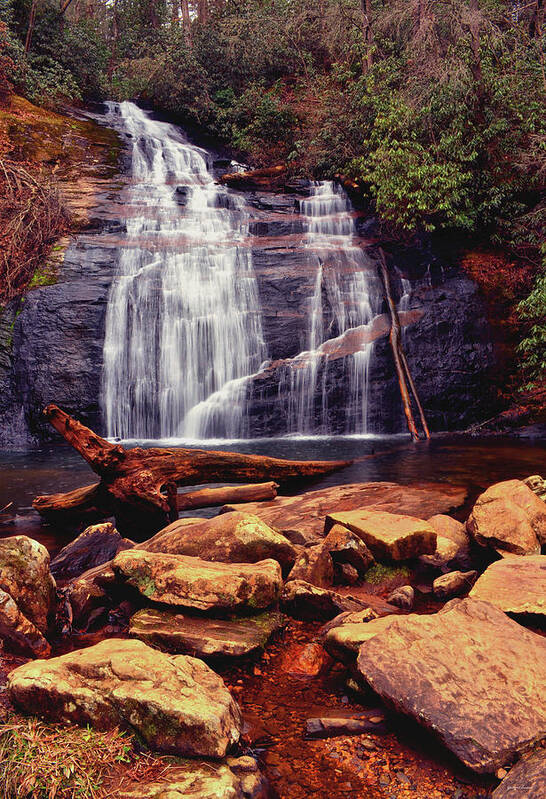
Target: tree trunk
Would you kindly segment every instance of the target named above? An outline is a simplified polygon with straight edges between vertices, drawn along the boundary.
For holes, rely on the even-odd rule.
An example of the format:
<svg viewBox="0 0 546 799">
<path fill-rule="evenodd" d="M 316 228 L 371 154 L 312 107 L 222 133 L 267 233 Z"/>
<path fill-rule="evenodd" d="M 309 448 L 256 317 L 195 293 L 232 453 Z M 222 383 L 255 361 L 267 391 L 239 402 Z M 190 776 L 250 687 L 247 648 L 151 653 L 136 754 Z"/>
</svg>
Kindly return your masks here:
<svg viewBox="0 0 546 799">
<path fill-rule="evenodd" d="M 32 40 L 33 31 L 35 19 L 37 4 L 37 0 L 32 0 L 31 10 L 30 11 L 29 22 L 26 35 L 25 42 L 24 51 L 26 55 L 29 52 Z"/>
<path fill-rule="evenodd" d="M 197 11 L 198 15 L 198 21 L 202 24 L 206 24 L 208 20 L 208 0 L 198 0 L 198 7 Z"/>
<path fill-rule="evenodd" d="M 469 4 L 470 12 L 470 16 L 468 26 L 470 36 L 471 50 L 472 58 L 471 56 L 470 67 L 474 83 L 474 88 L 477 104 L 477 111 L 476 116 L 479 123 L 483 124 L 485 120 L 485 88 L 482 69 L 480 48 L 481 44 L 480 27 L 481 29 L 481 15 L 478 0 L 470 0 Z"/>
<path fill-rule="evenodd" d="M 182 18 L 182 26 L 186 42 L 188 45 L 191 44 L 191 20 L 189 10 L 188 0 L 181 0 L 180 4 L 181 8 Z"/>
<path fill-rule="evenodd" d="M 373 37 L 371 0 L 361 0 L 361 4 L 363 19 L 363 34 L 365 49 L 363 64 L 363 68 L 365 73 L 369 71 L 373 65 Z"/>
<path fill-rule="evenodd" d="M 208 488 L 177 495 L 177 507 L 179 511 L 184 511 L 199 508 L 211 507 L 234 503 L 273 500 L 277 495 L 278 486 L 275 482 L 252 484 L 238 486 L 228 486 L 216 488 Z"/>
<path fill-rule="evenodd" d="M 49 405 L 44 411 L 44 415 L 69 444 L 75 448 L 101 479 L 93 497 L 104 511 L 104 517 L 114 514 L 119 531 L 128 534 L 136 528 L 139 534 L 155 532 L 178 517 L 176 486 L 208 483 L 241 482 L 275 480 L 282 484 L 307 481 L 336 471 L 349 465 L 352 461 L 291 461 L 255 455 L 248 455 L 230 452 L 184 449 L 137 448 L 129 449 L 107 441 L 54 405 Z M 67 500 L 64 494 L 55 497 L 37 497 L 33 503 L 36 510 L 47 508 L 50 517 L 56 508 L 63 509 Z M 86 503 L 90 498 L 84 493 Z M 70 510 L 76 510 L 73 502 Z"/>
</svg>

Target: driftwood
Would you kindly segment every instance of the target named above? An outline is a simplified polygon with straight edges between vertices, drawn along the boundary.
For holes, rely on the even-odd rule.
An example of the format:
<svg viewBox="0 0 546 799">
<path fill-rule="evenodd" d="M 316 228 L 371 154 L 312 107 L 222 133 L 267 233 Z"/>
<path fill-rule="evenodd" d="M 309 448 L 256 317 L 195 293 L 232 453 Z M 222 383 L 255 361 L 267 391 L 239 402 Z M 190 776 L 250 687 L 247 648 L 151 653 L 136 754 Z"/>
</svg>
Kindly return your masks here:
<svg viewBox="0 0 546 799">
<path fill-rule="evenodd" d="M 274 482 L 261 483 L 236 486 L 229 486 L 214 488 L 207 488 L 177 495 L 177 507 L 179 511 L 218 506 L 232 503 L 262 501 L 274 499 L 277 495 L 278 484 Z"/>
<path fill-rule="evenodd" d="M 352 461 L 290 461 L 262 456 L 216 451 L 177 448 L 169 449 L 152 448 L 148 449 L 139 448 L 127 449 L 120 445 L 107 441 L 54 405 L 48 405 L 43 414 L 69 444 L 74 447 L 100 477 L 100 483 L 66 494 L 36 497 L 32 506 L 48 521 L 64 517 L 69 510 L 72 519 L 77 518 L 79 503 L 84 517 L 92 509 L 100 513 L 102 519 L 114 515 L 119 532 L 130 535 L 136 530 L 140 533 L 152 534 L 178 517 L 177 498 L 177 486 L 227 482 L 242 483 L 271 480 L 283 484 L 308 481 L 348 466 Z"/>
</svg>

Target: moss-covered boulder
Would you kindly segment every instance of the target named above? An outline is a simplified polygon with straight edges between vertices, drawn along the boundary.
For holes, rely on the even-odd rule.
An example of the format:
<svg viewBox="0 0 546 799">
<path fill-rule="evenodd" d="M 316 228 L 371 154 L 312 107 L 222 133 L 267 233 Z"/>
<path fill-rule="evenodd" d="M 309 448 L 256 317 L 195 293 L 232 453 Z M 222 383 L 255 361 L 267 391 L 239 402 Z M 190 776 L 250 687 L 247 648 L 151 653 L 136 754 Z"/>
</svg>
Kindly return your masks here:
<svg viewBox="0 0 546 799">
<path fill-rule="evenodd" d="M 55 606 L 55 582 L 50 572 L 50 559 L 46 548 L 38 542 L 24 535 L 19 535 L 0 540 L 0 588 L 10 595 L 23 615 L 43 634 L 47 631 Z"/>
</svg>

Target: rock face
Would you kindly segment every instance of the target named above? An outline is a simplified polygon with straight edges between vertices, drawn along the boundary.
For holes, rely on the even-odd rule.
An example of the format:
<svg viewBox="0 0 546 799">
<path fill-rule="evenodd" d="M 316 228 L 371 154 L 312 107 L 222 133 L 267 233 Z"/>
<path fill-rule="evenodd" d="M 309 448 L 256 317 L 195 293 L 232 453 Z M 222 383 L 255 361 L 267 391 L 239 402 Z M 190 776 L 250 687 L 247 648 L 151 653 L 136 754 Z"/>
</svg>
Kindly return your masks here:
<svg viewBox="0 0 546 799">
<path fill-rule="evenodd" d="M 296 555 L 296 549 L 285 537 L 275 531 L 255 515 L 237 512 L 220 515 L 212 519 L 189 524 L 185 519 L 178 520 L 162 530 L 152 538 L 135 548 L 148 551 L 199 557 L 204 560 L 231 563 L 252 563 L 270 558 L 277 560 L 281 565 L 285 573 L 293 566 Z"/>
<path fill-rule="evenodd" d="M 540 747 L 535 751 L 523 756 L 510 771 L 499 786 L 493 791 L 491 799 L 537 799 L 546 795 L 546 750 Z"/>
<path fill-rule="evenodd" d="M 202 658 L 241 657 L 264 648 L 271 635 L 283 626 L 283 618 L 280 613 L 273 611 L 254 616 L 224 620 L 188 616 L 152 608 L 146 608 L 136 613 L 131 619 L 129 632 L 133 636 L 147 643 L 169 652 L 187 654 Z"/>
<path fill-rule="evenodd" d="M 449 599 L 463 594 L 468 592 L 478 577 L 478 573 L 473 570 L 466 572 L 456 571 L 445 574 L 434 580 L 433 585 L 433 592 L 436 598 L 442 600 Z"/>
<path fill-rule="evenodd" d="M 111 523 L 103 523 L 90 526 L 73 541 L 61 550 L 51 563 L 51 571 L 55 578 L 62 580 L 78 577 L 86 571 L 109 561 L 114 558 L 118 552 L 132 547 L 133 543 L 127 539 L 123 539 Z"/>
<path fill-rule="evenodd" d="M 360 647 L 357 664 L 360 674 L 381 698 L 396 709 L 408 715 L 438 735 L 446 746 L 467 766 L 480 773 L 491 773 L 514 759 L 544 737 L 546 730 L 546 709 L 543 701 L 546 690 L 546 640 L 520 626 L 491 604 L 474 599 L 452 600 L 439 614 L 399 617 L 385 633 L 372 637 Z"/>
<path fill-rule="evenodd" d="M 141 550 L 131 550 L 119 553 L 111 564 L 115 573 L 149 600 L 174 606 L 209 611 L 257 611 L 271 606 L 278 598 L 282 585 L 282 576 L 279 564 L 271 559 L 252 564 L 236 564 L 214 563 L 188 556 L 145 552 Z"/>
<path fill-rule="evenodd" d="M 9 594 L 0 589 L 0 642 L 7 649 L 27 657 L 46 658 L 50 656 L 50 647 L 47 641 L 40 631 L 23 615 L 15 602 Z"/>
<path fill-rule="evenodd" d="M 45 661 L 37 661 L 23 665 L 11 672 L 8 679 L 9 698 L 26 713 L 39 713 L 45 720 L 66 723 L 89 724 L 98 729 L 109 729 L 117 725 L 137 731 L 152 749 L 184 756 L 223 757 L 231 746 L 239 740 L 241 724 L 240 711 L 220 678 L 200 660 L 182 655 L 174 656 L 159 653 L 141 642 L 110 639 L 94 646 Z"/>
<path fill-rule="evenodd" d="M 373 509 L 362 510 L 328 514 L 324 525 L 327 533 L 335 524 L 341 524 L 349 529 L 361 538 L 377 560 L 382 561 L 400 561 L 417 557 L 423 554 L 432 554 L 436 548 L 436 534 L 433 528 L 426 522 L 415 517 L 399 515 Z"/>
<path fill-rule="evenodd" d="M 510 480 L 493 485 L 478 497 L 467 523 L 467 529 L 480 545 L 493 547 L 503 551 L 520 555 L 539 554 L 541 543 L 546 543 L 546 505 L 524 482 L 517 480 Z"/>
<path fill-rule="evenodd" d="M 488 601 L 505 612 L 515 615 L 525 615 L 530 614 L 546 616 L 546 556 L 537 555 L 522 557 L 514 556 L 492 563 L 480 577 L 470 592 L 470 596 L 482 600 Z"/>
<path fill-rule="evenodd" d="M 225 506 L 223 510 L 239 510 L 257 515 L 262 520 L 276 529 L 283 531 L 295 530 L 306 534 L 323 535 L 325 517 L 329 514 L 366 508 L 410 515 L 422 519 L 458 507 L 464 502 L 467 493 L 465 488 L 444 483 L 424 483 L 407 486 L 388 482 L 372 482 L 341 485 L 307 492 L 296 496 L 286 497 L 279 497 L 271 501 Z"/>
<path fill-rule="evenodd" d="M 42 633 L 46 632 L 55 601 L 55 583 L 49 571 L 49 554 L 43 545 L 25 536 L 15 536 L 0 540 L 0 588 L 10 595 L 24 616 Z"/>
</svg>

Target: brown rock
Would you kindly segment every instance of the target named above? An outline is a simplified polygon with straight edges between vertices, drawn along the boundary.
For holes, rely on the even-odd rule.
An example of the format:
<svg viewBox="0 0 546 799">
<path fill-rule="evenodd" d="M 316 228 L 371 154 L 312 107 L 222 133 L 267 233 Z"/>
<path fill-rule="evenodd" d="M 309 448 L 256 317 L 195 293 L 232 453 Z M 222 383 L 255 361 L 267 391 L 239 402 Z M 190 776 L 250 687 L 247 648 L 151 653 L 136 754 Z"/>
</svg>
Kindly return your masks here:
<svg viewBox="0 0 546 799">
<path fill-rule="evenodd" d="M 442 483 L 417 483 L 408 486 L 390 482 L 374 482 L 341 485 L 307 492 L 296 496 L 280 497 L 270 501 L 224 506 L 223 511 L 239 510 L 244 512 L 256 514 L 266 523 L 279 530 L 297 530 L 303 533 L 323 534 L 325 515 L 335 512 L 350 511 L 372 506 L 377 510 L 410 515 L 426 519 L 434 514 L 444 513 L 463 504 L 467 493 L 466 488 Z"/>
<path fill-rule="evenodd" d="M 74 540 L 61 550 L 51 563 L 51 572 L 57 580 L 64 580 L 77 577 L 91 569 L 109 562 L 120 551 L 134 547 L 133 542 L 123 538 L 111 523 L 103 523 L 88 527 Z"/>
<path fill-rule="evenodd" d="M 277 561 L 271 559 L 252 564 L 213 563 L 193 557 L 149 552 L 135 549 L 119 553 L 111 564 L 115 573 L 149 600 L 175 606 L 210 611 L 254 611 L 268 608 L 278 599 L 282 585 L 281 569 Z"/>
<path fill-rule="evenodd" d="M 470 539 L 466 530 L 465 525 L 450 517 L 442 514 L 438 514 L 428 519 L 429 524 L 433 527 L 437 534 L 437 540 L 436 551 L 429 555 L 422 555 L 420 559 L 422 563 L 437 568 L 441 568 L 449 564 L 466 568 L 471 564 L 470 553 Z"/>
<path fill-rule="evenodd" d="M 436 534 L 434 530 L 427 522 L 417 518 L 368 509 L 355 511 L 329 514 L 326 518 L 325 525 L 325 532 L 329 532 L 334 525 L 341 524 L 349 529 L 361 538 L 377 560 L 384 561 L 399 561 L 417 557 L 423 554 L 432 554 L 436 548 Z"/>
<path fill-rule="evenodd" d="M 466 765 L 480 773 L 493 773 L 543 738 L 546 730 L 546 639 L 526 630 L 489 603 L 469 598 L 450 602 L 441 612 L 431 615 L 398 617 L 384 633 L 373 637 L 361 645 L 357 663 L 361 675 L 382 699 L 437 734 L 448 748 Z"/>
<path fill-rule="evenodd" d="M 533 475 L 524 479 L 523 482 L 541 499 L 546 502 L 546 480 L 539 475 Z"/>
<path fill-rule="evenodd" d="M 42 634 L 22 613 L 10 595 L 0 588 L 0 647 L 3 642 L 5 649 L 24 656 L 35 658 L 47 658 L 50 654 L 50 646 Z"/>
<path fill-rule="evenodd" d="M 538 555 L 525 557 L 514 556 L 492 563 L 479 578 L 470 592 L 470 596 L 482 600 L 488 601 L 505 612 L 516 616 L 530 614 L 546 616 L 546 556 Z"/>
<path fill-rule="evenodd" d="M 240 563 L 252 563 L 271 558 L 278 561 L 286 574 L 294 563 L 296 555 L 295 549 L 291 542 L 256 516 L 248 513 L 235 512 L 223 514 L 212 519 L 194 521 L 190 525 L 182 518 L 162 530 L 149 540 L 140 544 L 135 548 L 148 551 L 192 556 L 213 562 Z"/>
<path fill-rule="evenodd" d="M 105 615 L 113 606 L 111 592 L 116 582 L 116 577 L 110 562 L 89 570 L 70 582 L 65 589 L 67 599 L 71 606 L 73 623 L 74 628 L 81 630 L 87 629 L 90 619 Z"/>
<path fill-rule="evenodd" d="M 414 588 L 410 585 L 405 585 L 396 589 L 387 597 L 387 601 L 391 604 L 405 610 L 411 610 L 413 607 L 415 595 Z"/>
<path fill-rule="evenodd" d="M 240 711 L 220 678 L 200 660 L 182 655 L 170 656 L 150 648 L 140 641 L 111 639 L 90 647 L 48 660 L 28 663 L 11 672 L 8 679 L 8 696 L 26 713 L 37 713 L 48 721 L 86 725 L 105 730 L 117 726 L 128 727 L 140 734 L 149 747 L 155 750 L 187 756 L 206 757 L 223 757 L 231 746 L 239 740 L 241 725 Z"/>
<path fill-rule="evenodd" d="M 361 610 L 367 605 L 352 596 L 344 596 L 331 590 L 318 587 L 301 580 L 291 580 L 285 584 L 281 597 L 281 608 L 287 613 L 295 618 L 302 619 L 331 619 L 343 612 Z"/>
<path fill-rule="evenodd" d="M 335 582 L 344 585 L 355 585 L 360 581 L 360 576 L 356 568 L 347 563 L 341 563 L 336 570 Z"/>
<path fill-rule="evenodd" d="M 534 751 L 525 755 L 516 763 L 502 782 L 492 793 L 491 799 L 539 799 L 546 796 L 546 751 L 542 746 Z"/>
<path fill-rule="evenodd" d="M 334 572 L 333 562 L 327 547 L 321 544 L 303 549 L 298 556 L 293 568 L 288 577 L 288 581 L 297 580 L 301 580 L 316 586 L 326 588 L 333 585 Z"/>
<path fill-rule="evenodd" d="M 456 571 L 445 574 L 434 580 L 433 585 L 433 592 L 436 598 L 441 600 L 450 599 L 468 592 L 478 577 L 477 571 L 472 571 L 465 572 Z"/>
<path fill-rule="evenodd" d="M 510 480 L 493 485 L 478 497 L 467 523 L 467 528 L 478 544 L 495 548 L 519 555 L 540 554 L 540 543 L 546 543 L 546 505 L 524 482 L 517 480 Z"/>
<path fill-rule="evenodd" d="M 324 540 L 324 546 L 330 554 L 334 564 L 347 564 L 356 569 L 357 573 L 362 575 L 373 562 L 373 556 L 360 537 L 344 526 L 335 524 L 330 530 Z"/>
<path fill-rule="evenodd" d="M 368 609 L 360 612 L 344 614 L 339 619 L 339 623 L 331 626 L 323 635 L 322 642 L 325 649 L 333 658 L 349 665 L 354 665 L 361 645 L 376 635 L 385 632 L 399 616 L 393 615 L 380 618 Z"/>
<path fill-rule="evenodd" d="M 281 663 L 281 668 L 288 673 L 301 678 L 315 678 L 326 672 L 332 666 L 332 660 L 322 646 L 316 642 L 312 642 L 307 644 L 293 644 L 283 652 Z"/>
<path fill-rule="evenodd" d="M 205 659 L 223 657 L 241 657 L 264 648 L 272 634 L 284 625 L 283 615 L 274 611 L 237 619 L 212 619 L 204 617 L 193 617 L 153 608 L 147 608 L 139 611 L 131 618 L 129 634 L 147 643 L 170 653 L 188 654 Z"/>
<path fill-rule="evenodd" d="M 46 633 L 55 603 L 55 582 L 49 571 L 49 555 L 45 547 L 33 539 L 20 535 L 0 540 L 0 588 L 10 595 L 22 613 L 40 632 Z"/>
</svg>

